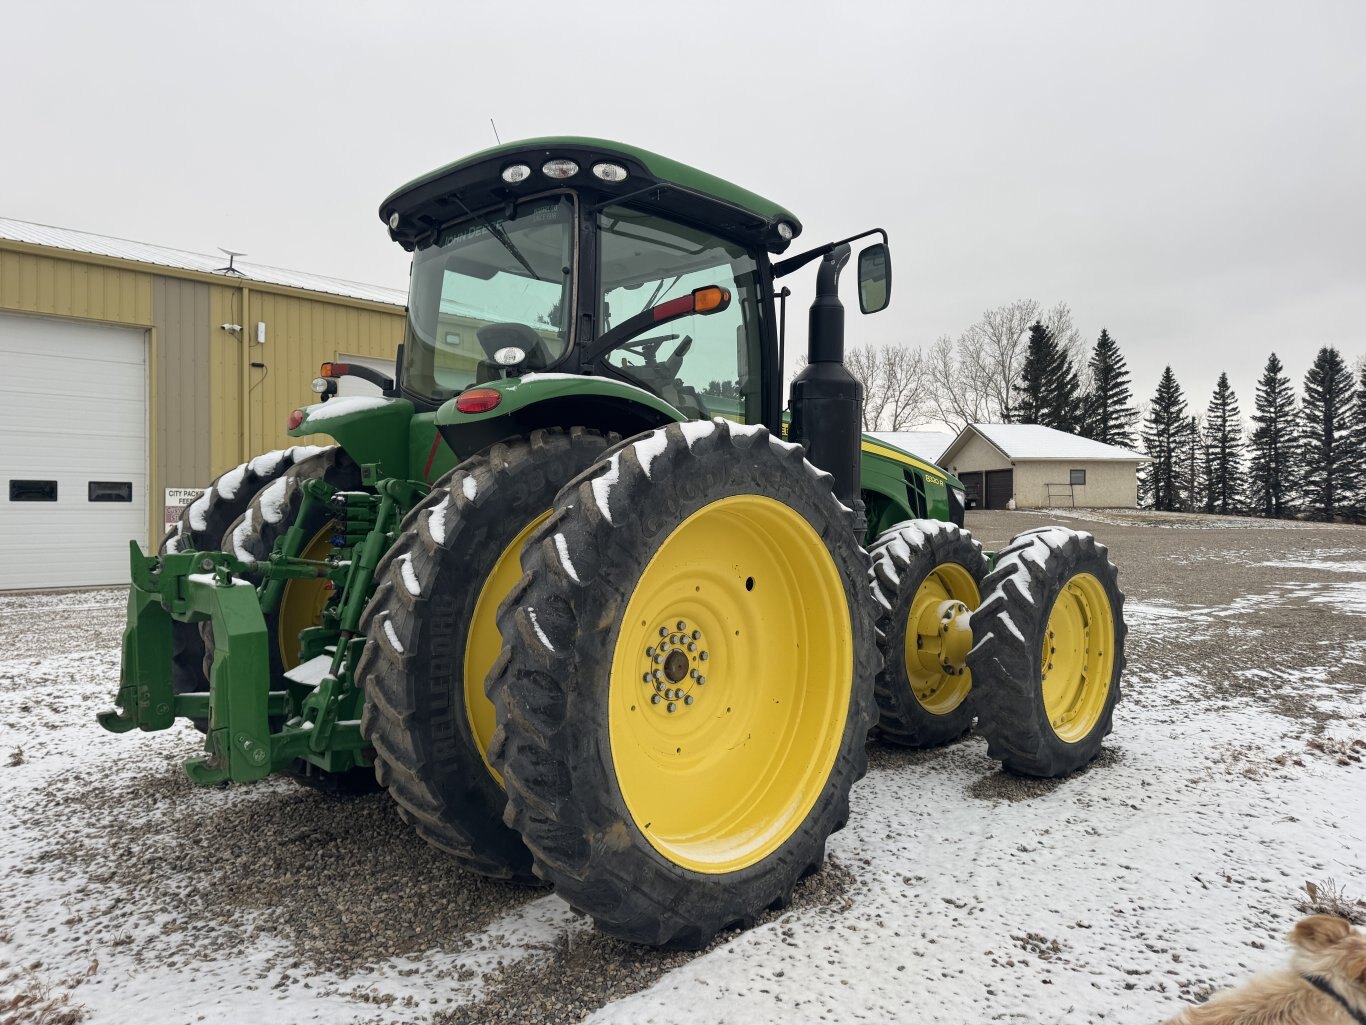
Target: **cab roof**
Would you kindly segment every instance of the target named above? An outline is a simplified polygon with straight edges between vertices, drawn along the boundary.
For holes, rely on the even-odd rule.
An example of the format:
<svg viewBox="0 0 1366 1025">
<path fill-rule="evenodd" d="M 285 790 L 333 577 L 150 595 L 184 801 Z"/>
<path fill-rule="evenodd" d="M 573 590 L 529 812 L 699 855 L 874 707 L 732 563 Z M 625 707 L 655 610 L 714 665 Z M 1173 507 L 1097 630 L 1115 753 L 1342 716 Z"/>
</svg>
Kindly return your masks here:
<svg viewBox="0 0 1366 1025">
<path fill-rule="evenodd" d="M 783 252 L 802 229 L 800 222 L 788 209 L 728 181 L 641 148 L 601 139 L 566 136 L 516 141 L 486 149 L 421 176 L 398 189 L 383 201 L 378 214 L 389 227 L 391 237 L 409 251 L 430 243 L 443 226 L 467 216 L 466 210 L 477 210 L 560 187 L 571 187 L 600 196 L 607 203 L 616 195 L 637 206 L 684 218 L 722 234 L 759 246 L 774 254 Z M 573 160 L 580 169 L 569 179 L 552 179 L 541 173 L 542 164 L 557 158 Z M 593 165 L 607 161 L 627 168 L 627 177 L 621 182 L 606 182 L 593 175 Z M 503 170 L 515 164 L 526 164 L 532 171 L 523 181 L 509 184 L 502 179 Z M 780 223 L 791 229 L 789 239 L 779 233 Z"/>
</svg>

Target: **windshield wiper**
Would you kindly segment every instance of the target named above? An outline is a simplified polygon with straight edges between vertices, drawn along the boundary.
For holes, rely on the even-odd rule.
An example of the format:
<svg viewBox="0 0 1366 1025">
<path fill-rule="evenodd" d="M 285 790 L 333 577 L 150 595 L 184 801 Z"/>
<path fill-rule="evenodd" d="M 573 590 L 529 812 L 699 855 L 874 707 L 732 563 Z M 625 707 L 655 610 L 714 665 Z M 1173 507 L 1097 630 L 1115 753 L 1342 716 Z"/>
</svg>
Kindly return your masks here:
<svg viewBox="0 0 1366 1025">
<path fill-rule="evenodd" d="M 481 215 L 470 210 L 456 194 L 452 193 L 452 197 L 459 206 L 471 217 L 483 226 L 518 262 L 536 281 L 543 281 L 511 240 L 497 227 Z"/>
</svg>

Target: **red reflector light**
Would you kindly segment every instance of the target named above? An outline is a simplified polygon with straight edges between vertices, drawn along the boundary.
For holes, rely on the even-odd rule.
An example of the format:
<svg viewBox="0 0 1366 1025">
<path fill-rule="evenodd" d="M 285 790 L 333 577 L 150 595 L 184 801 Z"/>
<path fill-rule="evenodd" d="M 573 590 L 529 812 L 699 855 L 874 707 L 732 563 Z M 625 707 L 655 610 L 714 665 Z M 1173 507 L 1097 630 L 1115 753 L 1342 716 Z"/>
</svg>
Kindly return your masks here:
<svg viewBox="0 0 1366 1025">
<path fill-rule="evenodd" d="M 320 376 L 334 378 L 349 375 L 351 370 L 349 363 L 335 362 L 326 362 L 321 365 L 320 372 Z"/>
<path fill-rule="evenodd" d="M 493 409 L 501 402 L 502 394 L 494 389 L 479 388 L 464 392 L 456 400 L 456 409 L 463 413 L 481 413 Z"/>
<path fill-rule="evenodd" d="M 296 409 L 287 417 L 287 430 L 293 430 L 299 427 L 304 419 L 304 412 L 300 409 Z"/>
<path fill-rule="evenodd" d="M 694 307 L 694 296 L 691 294 L 660 304 L 653 309 L 653 320 L 658 321 L 692 311 Z"/>
</svg>

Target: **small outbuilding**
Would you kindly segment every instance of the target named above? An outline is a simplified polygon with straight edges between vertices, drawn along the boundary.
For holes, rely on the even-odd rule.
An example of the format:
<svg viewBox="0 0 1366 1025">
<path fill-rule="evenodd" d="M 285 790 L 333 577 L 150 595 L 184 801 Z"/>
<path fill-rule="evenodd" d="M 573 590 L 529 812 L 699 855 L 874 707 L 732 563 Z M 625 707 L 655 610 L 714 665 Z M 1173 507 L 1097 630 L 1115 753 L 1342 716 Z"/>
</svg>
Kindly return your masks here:
<svg viewBox="0 0 1366 1025">
<path fill-rule="evenodd" d="M 1040 425 L 1012 424 L 970 424 L 962 430 L 936 462 L 963 480 L 970 508 L 1004 509 L 1010 507 L 1023 508 L 1072 507 L 1133 508 L 1137 505 L 1137 467 L 1152 460 L 1143 454 Z"/>
</svg>

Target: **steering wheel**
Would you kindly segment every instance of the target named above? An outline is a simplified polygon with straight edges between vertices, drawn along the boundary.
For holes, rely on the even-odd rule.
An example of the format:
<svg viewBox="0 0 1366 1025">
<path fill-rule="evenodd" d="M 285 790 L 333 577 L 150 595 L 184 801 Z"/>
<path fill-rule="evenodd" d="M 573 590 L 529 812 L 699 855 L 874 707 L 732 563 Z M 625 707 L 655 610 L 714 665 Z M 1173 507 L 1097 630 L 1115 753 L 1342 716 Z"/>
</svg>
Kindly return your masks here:
<svg viewBox="0 0 1366 1025">
<path fill-rule="evenodd" d="M 623 343 L 618 348 L 638 355 L 645 359 L 648 364 L 655 364 L 659 348 L 663 343 L 679 338 L 678 334 L 665 334 Z"/>
</svg>

